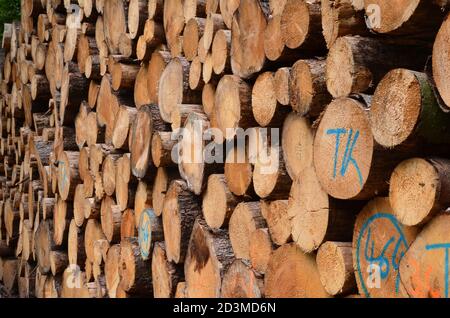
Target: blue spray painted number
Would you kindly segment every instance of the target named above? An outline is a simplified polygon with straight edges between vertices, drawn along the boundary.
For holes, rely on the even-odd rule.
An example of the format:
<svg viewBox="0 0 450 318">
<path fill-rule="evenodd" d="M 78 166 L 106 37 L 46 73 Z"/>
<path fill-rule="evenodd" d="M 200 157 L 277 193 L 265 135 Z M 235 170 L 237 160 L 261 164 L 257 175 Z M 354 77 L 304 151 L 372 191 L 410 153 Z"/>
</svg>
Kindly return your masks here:
<svg viewBox="0 0 450 318">
<path fill-rule="evenodd" d="M 340 170 L 340 174 L 343 178 L 345 176 L 351 163 L 354 167 L 358 175 L 358 180 L 361 187 L 363 186 L 363 180 L 361 171 L 357 162 L 353 157 L 353 151 L 356 144 L 358 140 L 360 134 L 359 130 L 355 132 L 351 129 L 347 130 L 343 128 L 338 128 L 336 129 L 331 129 L 327 130 L 327 135 L 334 135 L 336 136 L 334 160 L 333 178 L 336 179 L 337 175 L 339 155 L 339 151 L 341 140 L 341 136 L 348 134 L 347 141 L 341 164 Z"/>
<path fill-rule="evenodd" d="M 445 249 L 445 294 L 445 298 L 449 298 L 449 255 L 450 243 L 443 243 L 441 244 L 426 245 L 426 249 L 428 251 L 441 249 Z"/>
</svg>

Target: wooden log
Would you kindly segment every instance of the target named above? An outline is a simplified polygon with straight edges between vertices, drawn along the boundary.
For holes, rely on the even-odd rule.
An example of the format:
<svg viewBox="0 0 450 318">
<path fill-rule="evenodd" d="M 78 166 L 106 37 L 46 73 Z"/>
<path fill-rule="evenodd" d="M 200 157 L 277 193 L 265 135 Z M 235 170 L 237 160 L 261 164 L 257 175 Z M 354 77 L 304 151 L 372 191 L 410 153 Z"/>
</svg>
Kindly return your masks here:
<svg viewBox="0 0 450 318">
<path fill-rule="evenodd" d="M 189 73 L 189 86 L 191 90 L 200 90 L 204 87 L 205 83 L 203 78 L 202 75 L 203 66 L 198 55 L 194 57 L 190 66 Z"/>
<path fill-rule="evenodd" d="M 252 0 L 250 1 L 241 1 L 233 19 L 232 27 L 231 52 L 231 66 L 234 74 L 242 78 L 248 78 L 255 73 L 260 71 L 263 67 L 265 62 L 264 43 L 264 32 L 267 23 L 266 20 L 267 8 L 263 8 L 259 1 Z M 246 38 L 249 33 L 255 35 L 250 39 Z"/>
<path fill-rule="evenodd" d="M 105 1 L 103 16 L 103 24 L 105 40 L 111 53 L 115 54 L 119 52 L 119 44 L 120 36 L 124 33 L 126 33 L 127 27 L 126 11 L 128 10 L 127 6 L 122 1 L 116 0 L 110 1 Z"/>
<path fill-rule="evenodd" d="M 314 163 L 320 183 L 324 190 L 333 197 L 340 199 L 346 199 L 359 200 L 371 198 L 375 195 L 385 193 L 388 179 L 391 172 L 401 160 L 402 153 L 389 152 L 381 147 L 375 142 L 370 127 L 370 123 L 363 103 L 347 98 L 334 100 L 327 108 L 317 131 L 314 143 Z"/>
<path fill-rule="evenodd" d="M 264 274 L 266 272 L 269 261 L 274 248 L 270 235 L 268 228 L 259 228 L 251 233 L 250 238 L 249 252 L 251 264 L 254 269 L 259 272 Z"/>
<path fill-rule="evenodd" d="M 176 290 L 179 283 L 183 276 L 182 268 L 169 261 L 168 261 L 166 253 L 164 242 L 156 243 L 153 249 L 152 260 L 152 274 L 151 274 L 153 281 L 153 292 L 155 298 L 171 298 L 175 296 Z"/>
<path fill-rule="evenodd" d="M 152 200 L 154 212 L 157 216 L 161 216 L 163 210 L 164 200 L 169 186 L 173 180 L 179 179 L 179 174 L 175 171 L 167 169 L 160 167 L 157 171 L 153 186 L 152 193 Z"/>
<path fill-rule="evenodd" d="M 327 293 L 334 296 L 338 295 L 342 295 L 342 296 L 354 293 L 356 289 L 356 281 L 353 267 L 352 248 L 352 242 L 336 242 L 328 241 L 322 245 L 318 251 L 316 258 L 317 266 L 320 275 L 320 279 Z"/>
<path fill-rule="evenodd" d="M 108 196 L 104 196 L 106 197 L 102 200 L 101 209 L 101 224 L 103 232 L 108 242 L 113 243 L 119 242 L 120 238 L 121 220 L 122 213 L 120 207 L 117 206 L 112 198 Z"/>
<path fill-rule="evenodd" d="M 265 280 L 265 296 L 268 298 L 282 297 L 287 298 L 325 298 L 329 297 L 321 284 L 317 267 L 314 257 L 303 253 L 294 243 L 284 245 L 273 252 L 266 271 Z"/>
<path fill-rule="evenodd" d="M 229 0 L 231 1 L 224 0 L 220 0 L 219 4 L 220 10 L 221 13 L 225 24 L 226 24 L 227 28 L 230 29 L 232 28 L 232 22 L 234 14 L 237 10 L 240 4 L 240 0 Z"/>
<path fill-rule="evenodd" d="M 177 140 L 173 140 L 176 138 L 172 138 L 172 132 L 163 132 L 157 131 L 159 132 L 155 132 L 152 138 L 151 150 L 153 162 L 156 167 L 173 167 L 177 165 L 172 158 L 172 151 L 176 144 L 177 144 Z"/>
<path fill-rule="evenodd" d="M 434 81 L 440 96 L 445 104 L 446 109 L 450 108 L 450 93 L 448 89 L 448 80 L 447 71 L 450 65 L 447 60 L 442 58 L 442 57 L 449 53 L 445 43 L 447 43 L 450 36 L 450 20 L 448 16 L 447 16 L 441 26 L 438 33 L 437 33 L 433 48 L 432 59 L 432 67 L 433 79 Z"/>
<path fill-rule="evenodd" d="M 169 52 L 162 50 L 155 50 L 152 54 L 151 58 L 148 65 L 147 82 L 147 91 L 149 102 L 157 104 L 159 100 L 159 94 L 158 96 L 159 88 L 159 84 L 161 76 L 165 69 L 167 64 L 170 62 L 171 57 Z"/>
<path fill-rule="evenodd" d="M 447 114 L 441 110 L 432 91 L 432 85 L 426 74 L 402 69 L 396 69 L 389 72 L 383 79 L 378 86 L 372 100 L 372 106 L 370 111 L 371 125 L 375 140 L 383 146 L 391 148 L 396 147 L 400 151 L 406 151 L 410 155 L 415 153 L 419 154 L 418 145 L 421 144 L 420 149 L 420 153 L 435 152 L 446 152 L 446 146 L 439 147 L 440 144 L 446 145 L 450 129 L 448 125 Z M 397 94 L 405 94 L 406 98 L 399 100 L 391 100 L 389 99 L 394 93 Z M 402 121 L 393 121 L 391 117 L 394 112 L 400 116 L 404 116 Z M 435 146 L 429 150 L 423 151 L 423 145 L 433 144 Z M 387 100 L 389 103 L 385 104 Z"/>
<path fill-rule="evenodd" d="M 187 21 L 183 34 L 183 49 L 184 55 L 188 61 L 191 61 L 197 56 L 199 43 L 200 38 L 202 37 L 204 33 L 206 19 L 198 17 L 194 17 Z"/>
<path fill-rule="evenodd" d="M 231 192 L 237 196 L 244 196 L 251 197 L 255 195 L 254 191 L 253 182 L 253 167 L 249 159 L 249 155 L 246 146 L 238 145 L 228 152 L 225 161 L 224 172 L 227 184 Z"/>
<path fill-rule="evenodd" d="M 163 14 L 164 28 L 166 36 L 167 44 L 170 50 L 176 45 L 177 38 L 182 32 L 185 25 L 185 21 L 183 8 L 183 4 L 181 1 L 173 0 L 167 0 L 169 1 L 164 1 Z"/>
<path fill-rule="evenodd" d="M 154 245 L 158 242 L 164 241 L 164 237 L 162 221 L 154 212 L 152 209 L 145 209 L 141 214 L 138 227 L 138 237 L 141 257 L 143 260 L 147 260 L 151 259 L 151 255 Z"/>
<path fill-rule="evenodd" d="M 68 258 L 69 264 L 81 266 L 85 264 L 86 260 L 86 253 L 84 247 L 84 236 L 81 228 L 77 227 L 75 220 L 72 220 L 69 227 L 68 240 Z"/>
<path fill-rule="evenodd" d="M 60 247 L 66 246 L 68 237 L 67 238 L 70 219 L 74 218 L 73 217 L 73 207 L 72 203 L 63 200 L 59 196 L 54 209 L 53 220 L 53 237 L 54 243 L 58 246 L 62 246 Z"/>
<path fill-rule="evenodd" d="M 53 237 L 53 224 L 49 219 L 39 223 L 35 238 L 35 243 L 36 257 L 41 274 L 45 274 L 49 273 L 51 269 L 50 256 L 52 250 L 55 250 L 56 246 Z"/>
<path fill-rule="evenodd" d="M 203 197 L 203 203 L 202 208 L 205 221 L 212 229 L 219 229 L 227 225 L 235 208 L 239 202 L 239 198 L 234 195 L 229 189 L 226 183 L 225 175 L 215 174 L 209 176 L 206 190 Z"/>
<path fill-rule="evenodd" d="M 198 198 L 188 190 L 187 184 L 184 181 L 176 180 L 171 183 L 164 200 L 163 213 L 162 212 L 164 233 L 166 244 L 167 257 L 169 261 L 172 261 L 178 264 L 183 262 L 187 254 L 189 240 L 188 238 L 191 234 L 195 219 L 201 214 L 201 206 Z"/>
<path fill-rule="evenodd" d="M 234 257 L 230 242 L 228 237 L 228 233 L 224 230 L 212 231 L 200 217 L 195 222 L 190 239 L 188 251 L 184 268 L 186 283 L 186 292 L 189 297 L 198 298 L 216 298 L 220 297 L 222 281 L 226 271 L 233 261 Z"/>
<path fill-rule="evenodd" d="M 328 90 L 333 97 L 337 98 L 365 92 L 370 93 L 387 73 L 394 68 L 401 67 L 419 71 L 423 69 L 427 59 L 427 53 L 419 49 L 417 54 L 410 55 L 410 47 L 387 44 L 378 39 L 355 36 L 346 36 L 338 38 L 330 49 L 327 59 L 326 76 Z"/>
<path fill-rule="evenodd" d="M 125 154 L 117 160 L 115 175 L 115 195 L 117 204 L 122 212 L 123 211 L 132 205 L 134 197 L 133 188 L 134 184 L 131 179 L 131 169 L 130 154 Z"/>
<path fill-rule="evenodd" d="M 311 127 L 309 120 L 295 113 L 290 113 L 283 124 L 282 137 L 282 147 L 285 166 L 288 173 L 292 180 L 296 180 L 301 172 L 303 170 L 313 165 L 313 153 L 314 131 Z"/>
<path fill-rule="evenodd" d="M 230 140 L 234 138 L 238 127 L 244 129 L 256 126 L 258 126 L 253 116 L 251 101 L 251 89 L 249 85 L 237 76 L 230 75 L 223 76 L 218 85 L 216 90 L 215 105 L 215 117 L 217 121 L 218 128 L 222 131 L 225 139 Z"/>
<path fill-rule="evenodd" d="M 131 166 L 133 175 L 139 178 L 143 178 L 146 174 L 149 167 L 150 155 L 150 149 L 153 127 L 151 111 L 149 106 L 143 106 L 138 112 L 131 128 Z"/>
<path fill-rule="evenodd" d="M 435 215 L 445 210 L 448 207 L 447 180 L 449 161 L 445 159 L 434 158 L 426 159 L 414 158 L 402 162 L 393 172 L 389 183 L 390 187 L 389 197 L 391 206 L 397 219 L 403 224 L 409 226 L 422 225 L 429 221 Z"/>
<path fill-rule="evenodd" d="M 415 239 L 418 232 L 417 228 L 404 226 L 400 224 L 393 214 L 388 198 L 384 198 L 378 197 L 368 203 L 358 216 L 356 222 L 353 234 L 353 264 L 359 293 L 367 298 L 390 297 L 400 298 L 408 296 L 399 274 L 399 265 L 402 258 L 409 249 L 411 244 Z"/>
<path fill-rule="evenodd" d="M 7 294 L 13 294 L 17 292 L 18 283 L 17 278 L 18 259 L 6 259 L 4 260 L 3 261 L 3 279 L 4 287 L 6 290 Z"/>
<path fill-rule="evenodd" d="M 241 260 L 235 260 L 229 267 L 223 278 L 222 286 L 221 297 L 226 298 L 261 298 L 264 294 L 264 288 L 262 276 L 257 274 L 247 265 Z"/>
<path fill-rule="evenodd" d="M 128 23 L 128 30 L 131 38 L 134 39 L 136 38 L 138 34 L 142 34 L 144 27 L 146 21 L 148 17 L 148 1 L 144 0 L 131 0 L 128 5 L 128 17 L 127 21 Z"/>
<path fill-rule="evenodd" d="M 121 254 L 121 245 L 117 244 L 110 247 L 107 253 L 107 257 L 105 262 L 105 266 L 104 270 L 105 274 L 106 287 L 108 292 L 108 296 L 111 298 L 115 298 L 120 282 L 120 272 L 121 258 L 120 260 Z"/>
<path fill-rule="evenodd" d="M 126 239 L 124 238 L 136 237 L 137 233 L 135 224 L 135 220 L 134 211 L 131 209 L 127 209 L 123 212 L 122 216 L 121 229 L 121 240 Z"/>
<path fill-rule="evenodd" d="M 148 184 L 144 181 L 140 181 L 138 184 L 136 192 L 134 205 L 135 225 L 136 229 L 138 229 L 139 224 L 141 216 L 141 215 L 145 209 L 149 208 L 151 209 L 153 205 L 152 198 L 152 191 L 151 187 L 147 185 Z"/>
<path fill-rule="evenodd" d="M 87 262 L 91 262 L 92 263 L 94 259 L 94 245 L 95 241 L 103 239 L 106 239 L 105 234 L 103 233 L 101 225 L 95 219 L 91 219 L 87 221 L 87 222 L 84 235 L 84 241 L 86 257 Z"/>
<path fill-rule="evenodd" d="M 144 261 L 140 256 L 139 244 L 136 238 L 128 238 L 121 242 L 120 247 L 120 256 L 119 271 L 121 278 L 120 285 L 122 289 L 131 295 L 145 296 L 149 297 L 152 296 L 153 289 L 152 285 L 149 261 Z"/>
<path fill-rule="evenodd" d="M 448 244 L 444 238 L 448 229 L 449 221 L 448 215 L 439 215 L 430 222 L 418 235 L 415 241 L 412 242 L 399 264 L 399 274 L 402 285 L 410 297 L 415 298 L 448 298 L 448 290 L 446 281 L 446 277 L 448 248 Z"/>
<path fill-rule="evenodd" d="M 163 11 L 164 1 L 162 0 L 149 0 L 148 3 L 148 17 L 149 19 L 160 20 L 158 21 L 162 20 L 163 16 Z"/>
<path fill-rule="evenodd" d="M 236 258 L 248 260 L 250 259 L 249 249 L 250 241 L 250 234 L 257 229 L 267 227 L 266 222 L 261 213 L 261 204 L 258 202 L 247 202 L 238 204 L 233 213 L 229 222 L 229 231 L 230 239 Z"/>
<path fill-rule="evenodd" d="M 76 186 L 80 180 L 78 170 L 79 152 L 64 152 L 64 151 L 59 154 L 58 159 L 58 189 L 62 200 L 66 200 L 73 197 L 75 193 Z"/>
<path fill-rule="evenodd" d="M 364 203 L 358 202 L 334 200 L 322 188 L 313 167 L 304 169 L 300 174 L 297 180 L 292 186 L 287 213 L 292 227 L 292 238 L 302 251 L 308 253 L 318 249 L 323 242 L 330 241 L 348 241 L 352 238 L 351 234 L 355 223 L 357 213 L 360 211 Z"/>
</svg>

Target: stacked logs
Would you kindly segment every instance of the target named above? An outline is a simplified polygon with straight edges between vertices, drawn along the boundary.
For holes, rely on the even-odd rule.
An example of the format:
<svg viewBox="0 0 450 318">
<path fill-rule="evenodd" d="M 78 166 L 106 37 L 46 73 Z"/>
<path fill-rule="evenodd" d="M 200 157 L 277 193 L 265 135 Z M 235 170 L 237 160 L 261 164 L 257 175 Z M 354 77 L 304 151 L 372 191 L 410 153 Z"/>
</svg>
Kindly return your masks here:
<svg viewBox="0 0 450 318">
<path fill-rule="evenodd" d="M 10 296 L 46 298 L 207 297 L 448 297 L 448 215 L 443 213 L 450 206 L 449 111 L 450 107 L 448 45 L 450 34 L 447 0 L 396 1 L 386 0 L 75 0 L 21 0 L 21 21 L 5 25 L 0 58 L 0 280 Z"/>
</svg>

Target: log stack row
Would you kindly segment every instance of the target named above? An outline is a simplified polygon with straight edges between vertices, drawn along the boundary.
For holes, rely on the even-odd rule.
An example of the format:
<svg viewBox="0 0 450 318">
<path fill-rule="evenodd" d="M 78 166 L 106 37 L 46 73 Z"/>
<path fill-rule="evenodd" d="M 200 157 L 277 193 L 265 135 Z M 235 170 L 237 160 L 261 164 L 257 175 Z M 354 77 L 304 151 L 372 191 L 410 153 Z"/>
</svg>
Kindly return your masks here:
<svg viewBox="0 0 450 318">
<path fill-rule="evenodd" d="M 1 50 L 0 147 L 0 280 L 9 296 L 46 298 L 207 297 L 448 297 L 448 261 L 450 217 L 444 213 L 450 205 L 450 79 L 448 2 L 441 0 L 21 0 L 21 20 L 5 26 Z M 242 144 L 242 130 L 250 142 Z"/>
</svg>

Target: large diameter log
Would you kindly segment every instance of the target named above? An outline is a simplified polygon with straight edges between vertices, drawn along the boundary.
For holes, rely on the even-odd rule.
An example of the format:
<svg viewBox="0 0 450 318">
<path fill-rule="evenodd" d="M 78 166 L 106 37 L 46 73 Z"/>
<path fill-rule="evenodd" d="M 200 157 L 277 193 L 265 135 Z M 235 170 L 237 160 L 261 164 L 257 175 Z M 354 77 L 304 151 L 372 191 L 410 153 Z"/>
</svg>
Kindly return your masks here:
<svg viewBox="0 0 450 318">
<path fill-rule="evenodd" d="M 449 205 L 450 194 L 449 191 L 448 178 L 450 166 L 450 160 L 436 158 L 426 159 L 414 158 L 402 162 L 393 172 L 389 183 L 390 187 L 389 197 L 392 208 L 397 219 L 403 224 L 409 226 L 421 225 L 426 223 L 436 214 L 445 210 Z"/>
<path fill-rule="evenodd" d="M 284 245 L 273 252 L 266 271 L 265 280 L 265 296 L 268 298 L 325 298 L 329 296 L 321 284 L 316 262 L 313 256 L 305 254 L 293 243 Z"/>
<path fill-rule="evenodd" d="M 153 249 L 151 270 L 154 297 L 157 298 L 174 298 L 178 283 L 180 282 L 183 277 L 182 268 L 169 261 L 168 261 L 166 253 L 164 242 L 156 243 Z"/>
<path fill-rule="evenodd" d="M 145 261 L 141 258 L 139 244 L 136 238 L 128 238 L 121 242 L 120 247 L 120 272 L 121 280 L 120 285 L 122 289 L 131 295 L 145 296 L 150 297 L 153 291 L 151 279 L 151 274 L 149 261 Z"/>
<path fill-rule="evenodd" d="M 367 25 L 374 32 L 396 36 L 410 37 L 416 39 L 428 40 L 433 39 L 439 27 L 444 15 L 441 9 L 431 1 L 420 1 L 422 0 L 409 1 L 399 0 L 394 2 L 383 0 L 369 0 L 364 2 L 366 13 L 368 17 Z"/>
<path fill-rule="evenodd" d="M 220 297 L 223 278 L 227 269 L 234 259 L 232 248 L 226 230 L 212 231 L 200 217 L 195 222 L 190 238 L 188 251 L 184 268 L 186 280 L 186 292 L 189 297 L 198 298 L 216 298 Z"/>
<path fill-rule="evenodd" d="M 367 204 L 358 216 L 355 225 L 353 239 L 353 264 L 359 293 L 368 298 L 379 298 L 390 297 L 388 298 L 409 297 L 401 281 L 399 270 L 399 265 L 402 258 L 410 247 L 411 243 L 415 240 L 418 230 L 417 228 L 404 226 L 400 224 L 393 214 L 388 198 L 382 198 L 378 197 Z"/>
<path fill-rule="evenodd" d="M 179 113 L 179 105 L 183 103 L 186 104 L 200 104 L 201 100 L 201 94 L 197 91 L 193 91 L 189 89 L 189 62 L 184 58 L 178 57 L 173 59 L 166 67 L 162 74 L 159 82 L 158 101 L 161 117 L 166 122 L 171 123 L 174 121 Z"/>
<path fill-rule="evenodd" d="M 352 248 L 352 242 L 334 242 L 330 241 L 323 244 L 318 251 L 316 258 L 317 265 L 321 281 L 326 291 L 331 295 L 346 295 L 354 293 L 356 290 L 356 281 L 353 267 Z"/>
<path fill-rule="evenodd" d="M 416 239 L 410 246 L 403 257 L 400 261 L 399 267 L 401 283 L 410 297 L 417 298 L 449 298 L 448 281 L 448 250 L 450 247 L 445 238 L 447 236 L 450 220 L 448 215 L 440 215 L 433 219 L 418 235 Z"/>
<path fill-rule="evenodd" d="M 260 228 L 267 228 L 266 222 L 261 213 L 261 204 L 258 202 L 249 202 L 247 203 L 240 203 L 234 211 L 230 219 L 229 228 L 230 239 L 234 253 L 237 258 L 249 260 L 250 258 L 249 250 L 250 240 L 250 236 L 252 232 Z"/>
<path fill-rule="evenodd" d="M 156 242 L 160 242 L 164 240 L 164 235 L 163 231 L 162 220 L 155 214 L 153 210 L 149 209 L 145 209 L 141 214 L 139 222 L 138 231 L 138 235 L 140 251 L 140 254 L 143 260 L 149 260 L 151 257 L 152 250 Z"/>
<path fill-rule="evenodd" d="M 449 55 L 449 50 L 446 44 L 450 39 L 450 19 L 448 15 L 442 24 L 438 33 L 435 40 L 433 48 L 432 65 L 433 77 L 438 91 L 447 108 L 450 108 L 450 95 L 449 84 L 450 79 L 448 74 L 449 74 L 450 65 L 449 61 L 444 57 Z"/>
<path fill-rule="evenodd" d="M 235 208 L 239 202 L 239 198 L 234 195 L 229 189 L 226 183 L 225 176 L 226 175 L 214 174 L 209 176 L 206 190 L 203 197 L 203 203 L 202 208 L 205 221 L 212 229 L 219 229 L 223 226 L 227 225 L 230 218 Z"/>
<path fill-rule="evenodd" d="M 220 129 L 227 140 L 233 139 L 236 134 L 236 130 L 238 127 L 244 129 L 256 126 L 258 126 L 254 118 L 251 103 L 251 88 L 248 84 L 238 77 L 234 75 L 224 75 L 218 85 L 216 90 L 215 105 L 215 117 L 217 121 L 218 128 Z"/>
<path fill-rule="evenodd" d="M 322 32 L 320 2 L 316 1 L 294 0 L 287 0 L 281 16 L 281 27 L 282 37 L 286 46 L 291 49 L 294 49 L 299 47 L 310 51 L 321 52 L 325 47 L 325 43 Z"/>
<path fill-rule="evenodd" d="M 386 193 L 388 185 L 387 181 L 392 171 L 401 159 L 397 158 L 401 154 L 389 152 L 378 145 L 374 140 L 370 127 L 369 119 L 363 104 L 350 98 L 342 98 L 334 101 L 328 106 L 323 116 L 316 134 L 314 144 L 314 163 L 320 183 L 325 191 L 332 196 L 339 199 L 346 199 L 361 200 L 371 198 L 375 195 Z"/>
<path fill-rule="evenodd" d="M 119 46 L 120 36 L 127 31 L 126 16 L 126 6 L 124 2 L 119 0 L 114 0 L 110 1 L 105 1 L 105 5 L 104 9 L 103 20 L 104 24 L 103 24 L 105 39 L 109 49 L 112 54 L 119 53 Z"/>
<path fill-rule="evenodd" d="M 313 166 L 313 152 L 314 132 L 308 119 L 301 116 L 295 113 L 290 113 L 283 124 L 282 137 L 282 147 L 285 166 L 288 173 L 292 180 L 296 180 L 301 172 L 306 168 Z"/>
<path fill-rule="evenodd" d="M 223 278 L 222 286 L 221 297 L 226 298 L 262 298 L 264 291 L 263 280 L 261 276 L 256 273 L 241 260 L 235 260 L 229 267 Z"/>
<path fill-rule="evenodd" d="M 150 154 L 150 149 L 153 127 L 150 106 L 143 106 L 138 112 L 131 128 L 131 156 L 131 166 L 133 175 L 139 178 L 143 178 L 147 172 L 149 166 Z"/>
<path fill-rule="evenodd" d="M 369 30 L 367 29 L 363 9 L 356 6 L 353 0 L 325 0 L 321 2 L 322 23 L 323 33 L 328 48 L 330 48 L 339 37 L 347 35 L 358 35 L 365 36 L 369 35 Z"/>
<path fill-rule="evenodd" d="M 234 74 L 243 78 L 247 78 L 259 71 L 263 68 L 265 62 L 264 41 L 264 33 L 266 26 L 266 14 L 259 1 L 252 0 L 242 1 L 241 0 L 233 19 L 232 26 L 231 55 L 231 66 Z M 249 34 L 253 34 L 251 38 L 248 37 Z"/>
<path fill-rule="evenodd" d="M 353 227 L 355 223 L 356 216 L 362 206 L 361 202 L 356 201 L 341 201 L 331 198 L 322 188 L 317 177 L 315 170 L 313 167 L 304 169 L 300 174 L 297 180 L 292 187 L 289 200 L 288 213 L 292 228 L 292 236 L 295 243 L 306 253 L 317 250 L 322 243 L 328 241 L 350 241 Z"/>
<path fill-rule="evenodd" d="M 326 78 L 328 90 L 331 94 L 335 98 L 348 96 L 352 94 L 362 93 L 373 90 L 380 81 L 391 69 L 401 67 L 414 70 L 423 70 L 429 55 L 424 51 L 419 49 L 416 54 L 410 54 L 410 48 L 403 46 L 392 45 L 384 43 L 380 39 L 355 36 L 345 36 L 338 38 L 330 49 L 327 59 Z"/>
<path fill-rule="evenodd" d="M 449 115 L 443 112 L 440 108 L 432 90 L 432 85 L 426 74 L 402 69 L 396 69 L 389 72 L 382 80 L 375 91 L 370 112 L 371 124 L 375 140 L 384 147 L 402 149 L 410 153 L 423 153 L 423 146 L 428 144 L 435 145 L 434 149 L 426 150 L 434 152 L 440 151 L 437 145 L 447 145 L 450 134 Z M 399 99 L 399 95 L 405 97 Z M 392 99 L 393 95 L 397 98 Z"/>
<path fill-rule="evenodd" d="M 176 263 L 183 263 L 187 252 L 189 239 L 188 238 L 191 234 L 195 219 L 201 215 L 201 205 L 198 198 L 188 190 L 187 184 L 184 181 L 176 180 L 171 183 L 164 200 L 163 213 L 162 212 L 164 233 L 166 244 L 166 250 L 168 259 Z"/>
</svg>

